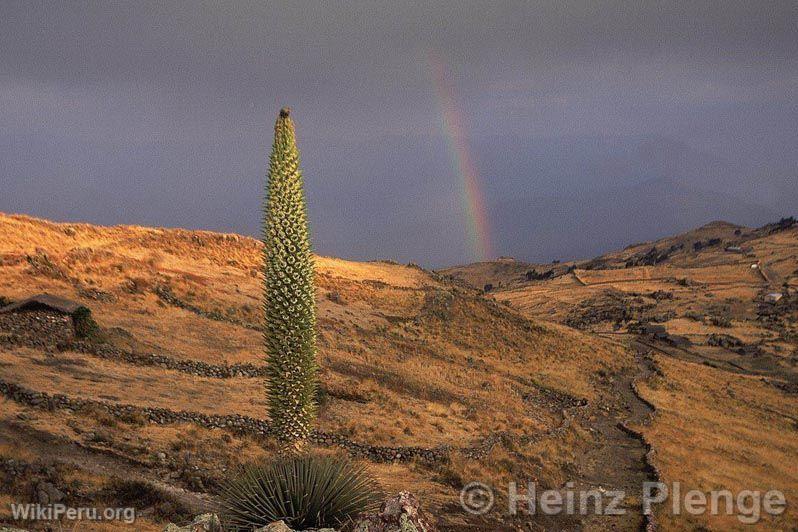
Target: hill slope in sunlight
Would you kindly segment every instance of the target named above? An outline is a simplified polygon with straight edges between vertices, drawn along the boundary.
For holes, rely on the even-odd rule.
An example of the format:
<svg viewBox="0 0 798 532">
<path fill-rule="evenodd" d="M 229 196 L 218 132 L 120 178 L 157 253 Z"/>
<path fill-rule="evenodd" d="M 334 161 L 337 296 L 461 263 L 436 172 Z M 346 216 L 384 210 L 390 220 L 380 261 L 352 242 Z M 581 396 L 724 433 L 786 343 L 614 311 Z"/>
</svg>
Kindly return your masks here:
<svg viewBox="0 0 798 532">
<path fill-rule="evenodd" d="M 796 350 L 798 229 L 789 221 L 754 230 L 718 222 L 660 241 L 636 244 L 585 262 L 529 265 L 507 259 L 435 272 L 388 262 L 356 262 L 317 257 L 320 409 L 311 446 L 316 453 L 345 452 L 365 462 L 389 492 L 411 490 L 445 530 L 590 529 L 637 530 L 654 522 L 667 531 L 694 527 L 727 530 L 742 526 L 736 516 L 689 516 L 658 507 L 653 518 L 642 515 L 638 493 L 643 482 L 658 479 L 700 489 L 782 489 L 790 501 L 798 496 L 798 483 L 790 457 L 797 453 L 798 379 Z M 42 310 L 0 314 L 0 505 L 36 497 L 43 485 L 57 487 L 67 504 L 135 505 L 142 511 L 135 530 L 160 530 L 165 520 L 182 521 L 214 505 L 221 480 L 239 463 L 273 456 L 262 375 L 265 361 L 261 345 L 261 243 L 236 235 L 174 229 L 55 223 L 30 217 L 0 214 L 0 305 L 44 292 L 72 299 L 90 308 L 100 330 L 84 340 L 75 337 L 67 319 Z M 531 481 L 541 489 L 561 489 L 572 481 L 578 489 L 625 490 L 624 515 L 507 516 L 506 483 Z M 459 489 L 476 480 L 496 487 L 496 509 L 480 517 L 460 507 Z M 790 506 L 784 515 L 764 518 L 760 528 L 782 527 L 796 518 Z M 119 527 L 94 523 L 93 530 L 115 530 Z M 0 508 L 0 522 L 11 522 Z"/>
<path fill-rule="evenodd" d="M 589 260 L 560 264 L 538 265 L 502 260 L 452 268 L 439 273 L 474 287 L 494 286 L 485 296 L 506 304 L 535 320 L 550 320 L 648 352 L 659 371 L 637 386 L 638 393 L 656 409 L 651 425 L 638 427 L 655 452 L 653 460 L 663 479 L 706 491 L 722 487 L 733 491 L 781 489 L 790 501 L 798 495 L 798 478 L 793 470 L 778 466 L 798 451 L 796 433 L 798 429 L 798 224 L 789 218 L 755 229 L 718 221 L 675 236 L 637 244 Z M 744 527 L 736 517 L 677 516 L 664 512 L 660 519 L 667 529 L 702 528 L 726 530 Z M 765 521 L 758 523 L 764 529 L 779 528 L 790 520 L 784 517 L 776 523 Z M 528 278 L 528 272 L 553 272 L 548 276 Z"/>
<path fill-rule="evenodd" d="M 511 451 L 525 472 L 552 486 L 564 481 L 573 453 L 593 437 L 570 428 L 542 447 L 519 443 L 548 438 L 563 425 L 563 410 L 585 401 L 597 404 L 612 391 L 598 376 L 626 372 L 634 363 L 629 351 L 554 324 L 541 326 L 469 289 L 418 268 L 382 262 L 358 263 L 321 257 L 317 258 L 321 406 L 317 430 L 360 444 L 396 448 L 452 449 L 448 465 L 414 462 L 373 466 L 390 489 L 412 489 L 446 522 L 467 526 L 470 515 L 444 510 L 457 500 L 457 484 L 475 478 L 511 478 L 505 456 Z M 266 409 L 262 379 L 249 376 L 218 378 L 189 374 L 183 368 L 202 363 L 216 368 L 264 365 L 259 327 L 261 244 L 251 238 L 207 232 L 55 223 L 23 216 L 0 215 L 0 296 L 11 301 L 46 292 L 73 299 L 89 307 L 102 329 L 101 342 L 114 356 L 97 356 L 103 349 L 82 345 L 48 345 L 48 338 L 0 341 L 0 380 L 34 391 L 121 405 L 265 419 Z M 246 458 L 270 454 L 269 442 L 251 435 L 231 435 L 186 423 L 137 425 L 138 419 L 112 419 L 72 409 L 54 413 L 6 399 L 2 416 L 8 435 L 0 448 L 8 456 L 32 454 L 27 440 L 53 437 L 150 466 L 178 487 L 211 493 L 225 470 Z M 185 477 L 183 451 L 192 453 L 191 463 L 205 480 L 200 486 Z M 141 363 L 154 353 L 170 360 L 162 365 Z M 94 471 L 95 483 L 103 484 L 104 475 Z M 467 456 L 481 453 L 486 456 L 475 461 Z"/>
</svg>

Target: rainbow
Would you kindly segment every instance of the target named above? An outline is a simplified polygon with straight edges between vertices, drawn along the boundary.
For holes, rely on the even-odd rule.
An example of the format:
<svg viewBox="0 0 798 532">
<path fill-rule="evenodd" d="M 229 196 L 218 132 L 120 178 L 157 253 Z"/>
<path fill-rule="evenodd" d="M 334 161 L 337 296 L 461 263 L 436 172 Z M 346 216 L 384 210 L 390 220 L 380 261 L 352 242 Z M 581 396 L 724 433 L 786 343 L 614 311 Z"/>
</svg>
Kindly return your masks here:
<svg viewBox="0 0 798 532">
<path fill-rule="evenodd" d="M 475 260 L 484 261 L 494 258 L 493 248 L 484 195 L 481 186 L 477 169 L 472 160 L 461 114 L 458 107 L 453 87 L 449 82 L 445 65 L 434 53 L 428 52 L 428 58 L 441 113 L 441 126 L 449 147 L 452 162 L 459 179 L 461 200 L 466 217 L 469 246 Z"/>
</svg>

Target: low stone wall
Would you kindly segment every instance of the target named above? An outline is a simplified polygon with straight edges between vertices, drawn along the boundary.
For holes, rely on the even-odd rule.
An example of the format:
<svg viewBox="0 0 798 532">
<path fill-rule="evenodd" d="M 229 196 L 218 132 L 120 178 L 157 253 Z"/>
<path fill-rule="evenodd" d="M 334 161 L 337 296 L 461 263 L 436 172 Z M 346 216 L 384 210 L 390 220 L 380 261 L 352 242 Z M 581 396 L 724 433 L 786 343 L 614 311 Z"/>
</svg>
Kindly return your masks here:
<svg viewBox="0 0 798 532">
<path fill-rule="evenodd" d="M 216 365 L 194 360 L 184 360 L 157 353 L 136 353 L 118 348 L 109 344 L 75 339 L 71 317 L 45 311 L 15 313 L 0 314 L 0 345 L 14 345 L 45 349 L 71 350 L 108 360 L 125 362 L 133 365 L 158 367 L 209 378 L 262 377 L 266 375 L 266 367 L 250 364 Z"/>
<path fill-rule="evenodd" d="M 271 435 L 267 421 L 239 415 L 208 415 L 196 412 L 178 411 L 154 407 L 139 407 L 86 399 L 70 398 L 60 394 L 54 395 L 28 390 L 16 384 L 0 381 L 0 393 L 26 405 L 52 410 L 59 409 L 79 410 L 88 406 L 100 407 L 115 416 L 125 418 L 139 414 L 152 423 L 161 424 L 188 422 L 207 428 L 221 428 L 235 432 L 263 436 Z M 527 444 L 534 443 L 544 438 L 559 435 L 569 427 L 574 411 L 584 408 L 587 403 L 562 404 L 563 421 L 560 425 L 544 433 L 518 437 L 502 432 L 489 434 L 473 446 L 456 448 L 449 446 L 441 446 L 433 448 L 413 447 L 391 447 L 373 446 L 352 441 L 339 435 L 313 431 L 310 437 L 311 442 L 321 446 L 342 448 L 351 455 L 379 462 L 406 461 L 417 459 L 429 462 L 446 461 L 452 452 L 457 452 L 467 458 L 477 460 L 484 459 L 496 445 L 506 440 L 515 440 Z M 249 364 L 215 365 L 199 361 L 178 359 L 163 354 L 151 353 L 146 354 L 127 351 L 108 344 L 77 340 L 68 337 L 56 347 L 87 354 L 103 359 L 126 362 L 135 365 L 158 367 L 208 378 L 261 377 L 266 374 L 266 367 Z M 8 334 L 0 335 L 0 343 L 55 348 L 53 336 L 45 331 L 36 334 L 18 335 Z"/>
<path fill-rule="evenodd" d="M 23 311 L 0 314 L 0 343 L 6 343 L 21 344 L 44 349 L 52 349 L 58 345 L 67 344 L 73 340 L 75 333 L 71 316 L 40 310 L 32 311 Z"/>
<path fill-rule="evenodd" d="M 249 329 L 261 331 L 262 327 L 258 325 L 236 319 L 214 311 L 208 311 L 184 301 L 175 296 L 171 289 L 168 285 L 160 284 L 155 287 L 153 291 L 161 300 L 168 304 L 188 311 L 208 319 L 229 323 Z"/>
<path fill-rule="evenodd" d="M 156 353 L 142 354 L 123 350 L 108 344 L 100 344 L 92 342 L 76 341 L 68 345 L 68 349 L 98 357 L 103 359 L 126 362 L 135 365 L 154 366 L 186 373 L 202 377 L 214 378 L 257 377 L 265 376 L 267 369 L 263 366 L 258 366 L 251 364 L 215 365 L 199 361 L 178 359 L 165 355 Z"/>
<path fill-rule="evenodd" d="M 216 428 L 228 430 L 235 433 L 259 436 L 267 436 L 273 434 L 267 421 L 240 415 L 212 415 L 187 411 L 177 411 L 156 407 L 140 407 L 132 405 L 118 404 L 88 399 L 71 398 L 64 395 L 33 391 L 19 385 L 0 380 L 0 393 L 21 404 L 47 410 L 67 409 L 77 411 L 88 408 L 99 408 L 116 417 L 129 418 L 135 415 L 141 416 L 154 424 L 191 423 L 210 429 Z M 354 442 L 342 436 L 313 430 L 310 437 L 311 443 L 329 447 L 340 447 L 352 456 L 365 458 L 377 462 L 401 462 L 418 459 L 430 462 L 439 462 L 447 460 L 451 452 L 458 451 L 468 456 L 478 448 L 453 449 L 449 446 L 442 446 L 434 448 L 412 447 L 389 447 L 375 446 Z"/>
</svg>

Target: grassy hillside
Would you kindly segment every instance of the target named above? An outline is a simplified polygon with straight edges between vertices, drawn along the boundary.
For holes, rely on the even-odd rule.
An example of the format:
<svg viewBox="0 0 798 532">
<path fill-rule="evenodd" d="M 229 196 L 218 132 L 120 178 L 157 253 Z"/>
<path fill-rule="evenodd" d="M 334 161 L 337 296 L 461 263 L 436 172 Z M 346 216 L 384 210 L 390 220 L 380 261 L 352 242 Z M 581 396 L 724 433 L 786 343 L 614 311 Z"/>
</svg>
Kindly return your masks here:
<svg viewBox="0 0 798 532">
<path fill-rule="evenodd" d="M 796 227 L 741 228 L 727 224 L 712 224 L 692 232 L 574 264 L 531 265 L 506 260 L 437 273 L 387 262 L 358 263 L 318 256 L 319 353 L 321 369 L 320 412 L 312 447 L 319 452 L 346 452 L 365 462 L 389 492 L 409 489 L 419 497 L 443 530 L 590 529 L 639 530 L 646 522 L 640 511 L 639 487 L 647 480 L 679 481 L 693 489 L 782 489 L 789 501 L 798 499 L 798 483 L 790 457 L 798 455 L 798 397 L 795 290 L 798 251 Z M 0 215 L 0 295 L 5 303 L 47 291 L 88 305 L 101 330 L 88 340 L 64 339 L 57 315 L 0 315 L 0 522 L 10 520 L 7 503 L 35 498 L 43 484 L 58 487 L 67 503 L 137 507 L 143 512 L 131 530 L 160 530 L 166 520 L 180 521 L 213 506 L 220 480 L 237 464 L 273 455 L 265 402 L 260 324 L 260 244 L 251 238 L 198 231 L 53 223 L 24 216 Z M 624 516 L 507 516 L 506 484 L 533 480 L 543 489 L 622 489 L 628 492 Z M 667 531 L 699 526 L 719 531 L 742 527 L 737 518 L 675 515 L 659 507 L 654 521 Z M 482 517 L 465 513 L 459 504 L 459 489 L 472 480 L 496 486 L 497 507 Z M 783 527 L 798 515 L 792 505 L 784 515 L 759 522 L 759 528 Z M 786 295 L 779 303 L 768 303 L 764 297 L 777 289 Z M 544 279 L 526 280 L 529 269 L 546 274 Z M 120 527 L 93 523 L 88 530 L 114 530 Z M 481 288 L 493 278 L 495 289 L 485 294 Z"/>
<path fill-rule="evenodd" d="M 656 408 L 651 425 L 638 427 L 654 450 L 653 462 L 667 481 L 678 481 L 695 489 L 782 489 L 790 500 L 798 499 L 798 481 L 790 457 L 798 453 L 798 280 L 798 225 L 788 220 L 755 229 L 717 222 L 680 235 L 638 244 L 589 260 L 558 266 L 553 278 L 528 281 L 522 271 L 530 266 L 518 262 L 513 270 L 505 260 L 461 267 L 440 272 L 475 287 L 491 282 L 496 288 L 486 295 L 537 320 L 552 320 L 624 345 L 633 344 L 652 353 L 660 373 L 638 385 L 639 393 Z M 718 530 L 745 528 L 735 517 L 674 516 L 666 510 L 661 520 L 667 528 L 702 527 Z M 777 302 L 768 298 L 773 292 L 782 296 Z M 786 512 L 795 519 L 794 508 Z M 784 516 L 778 523 L 790 522 Z"/>
<path fill-rule="evenodd" d="M 490 480 L 509 479 L 521 471 L 552 487 L 564 482 L 576 454 L 596 437 L 575 427 L 546 440 L 563 422 L 563 409 L 587 399 L 593 405 L 612 392 L 600 376 L 627 371 L 634 363 L 629 351 L 560 326 L 538 324 L 478 293 L 417 268 L 385 263 L 356 263 L 319 256 L 319 338 L 322 390 L 318 430 L 367 445 L 452 449 L 448 463 L 402 462 L 372 466 L 390 490 L 412 489 L 446 526 L 480 526 L 456 504 L 460 484 L 476 479 Z M 0 296 L 14 301 L 43 291 L 74 299 L 90 307 L 103 332 L 101 340 L 121 352 L 144 356 L 155 353 L 180 361 L 226 367 L 235 364 L 264 365 L 259 327 L 261 247 L 257 241 L 245 237 L 194 231 L 52 223 L 27 217 L 1 215 L 0 220 Z M 56 437 L 81 449 L 113 454 L 125 463 L 144 465 L 176 487 L 213 494 L 214 482 L 239 461 L 272 453 L 268 438 L 203 428 L 193 424 L 156 424 L 134 416 L 125 420 L 89 411 L 48 411 L 3 398 L 2 456 L 44 462 L 26 441 Z M 266 419 L 263 379 L 247 377 L 213 378 L 96 355 L 70 346 L 45 346 L 10 340 L 0 344 L 0 379 L 30 390 L 138 407 Z M 85 498 L 109 482 L 112 476 L 91 471 L 93 484 L 82 487 Z M 471 460 L 468 449 L 487 455 Z M 86 474 L 80 466 L 69 475 Z"/>
</svg>

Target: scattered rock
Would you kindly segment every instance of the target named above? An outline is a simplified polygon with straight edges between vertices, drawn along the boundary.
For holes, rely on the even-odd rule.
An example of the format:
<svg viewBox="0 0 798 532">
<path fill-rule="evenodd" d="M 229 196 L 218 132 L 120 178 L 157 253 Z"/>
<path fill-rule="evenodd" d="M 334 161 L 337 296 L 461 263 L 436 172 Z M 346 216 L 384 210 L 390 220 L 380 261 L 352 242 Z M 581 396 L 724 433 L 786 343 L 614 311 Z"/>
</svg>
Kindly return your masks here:
<svg viewBox="0 0 798 532">
<path fill-rule="evenodd" d="M 584 300 L 576 307 L 570 311 L 565 321 L 566 325 L 575 328 L 584 330 L 601 323 L 608 322 L 618 324 L 635 320 L 640 321 L 663 321 L 667 321 L 668 316 L 664 315 L 660 316 L 654 314 L 656 305 L 640 297 L 631 295 L 615 289 L 607 289 Z"/>
<path fill-rule="evenodd" d="M 47 482 L 40 482 L 36 489 L 38 502 L 42 505 L 47 505 L 60 503 L 66 495 L 51 483 Z"/>
<path fill-rule="evenodd" d="M 525 277 L 527 281 L 545 280 L 553 278 L 556 276 L 555 272 L 552 268 L 544 272 L 539 272 L 535 269 L 531 270 L 526 272 Z"/>
<path fill-rule="evenodd" d="M 767 234 L 771 234 L 789 229 L 798 223 L 795 218 L 791 216 L 787 218 L 782 218 L 777 222 L 765 225 L 760 229 Z"/>
<path fill-rule="evenodd" d="M 180 526 L 170 523 L 165 527 L 163 532 L 222 532 L 221 522 L 216 514 L 209 513 L 198 516 L 189 524 L 185 526 Z"/>
<path fill-rule="evenodd" d="M 716 346 L 728 349 L 734 349 L 744 346 L 743 342 L 739 339 L 733 336 L 725 334 L 718 334 L 714 333 L 709 336 L 707 340 L 707 344 L 712 346 Z"/>
<path fill-rule="evenodd" d="M 682 249 L 684 245 L 680 244 L 675 244 L 670 247 L 661 251 L 655 246 L 649 249 L 646 253 L 629 258 L 625 264 L 626 268 L 649 265 L 655 265 L 668 259 L 671 254 Z"/>
<path fill-rule="evenodd" d="M 693 243 L 693 250 L 697 252 L 705 248 L 719 245 L 723 241 L 719 238 L 711 238 L 705 242 L 703 241 L 697 241 Z"/>
<path fill-rule="evenodd" d="M 673 292 L 661 290 L 658 290 L 651 293 L 650 297 L 658 301 L 663 300 L 673 300 L 674 296 Z"/>
<path fill-rule="evenodd" d="M 277 521 L 260 528 L 254 529 L 253 532 L 293 532 L 293 529 L 287 526 L 283 520 Z"/>
<path fill-rule="evenodd" d="M 78 294 L 82 297 L 103 302 L 112 302 L 116 301 L 116 296 L 108 292 L 94 288 L 87 287 L 83 287 L 78 289 Z"/>
<path fill-rule="evenodd" d="M 353 532 L 430 532 L 436 530 L 431 521 L 422 510 L 416 497 L 409 492 L 403 491 L 396 496 L 385 501 L 377 514 L 359 516 L 352 527 Z"/>
</svg>

